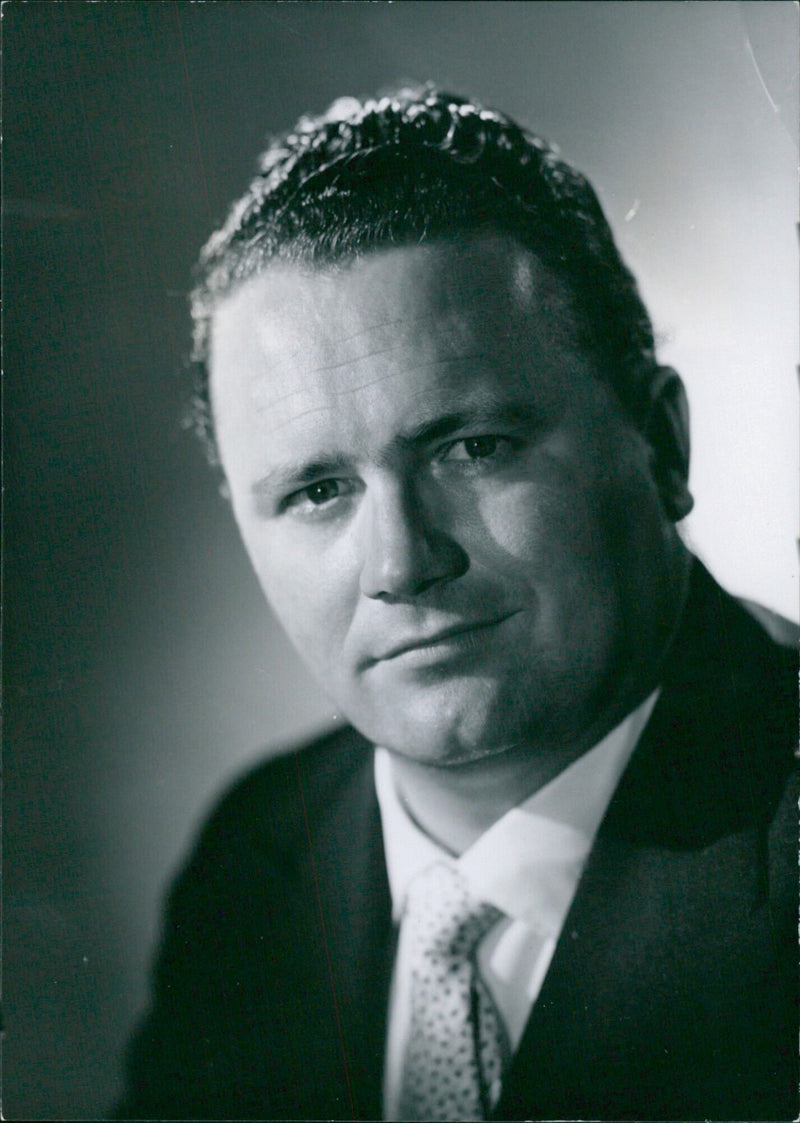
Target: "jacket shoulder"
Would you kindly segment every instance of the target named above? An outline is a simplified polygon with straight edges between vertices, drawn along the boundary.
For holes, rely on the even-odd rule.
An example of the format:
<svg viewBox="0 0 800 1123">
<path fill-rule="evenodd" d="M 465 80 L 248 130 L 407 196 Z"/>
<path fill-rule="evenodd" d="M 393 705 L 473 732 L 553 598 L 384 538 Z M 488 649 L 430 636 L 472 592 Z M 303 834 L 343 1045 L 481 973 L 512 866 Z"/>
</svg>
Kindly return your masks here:
<svg viewBox="0 0 800 1123">
<path fill-rule="evenodd" d="M 774 643 L 781 647 L 792 650 L 796 650 L 800 641 L 800 626 L 770 609 L 758 603 L 747 598 L 739 597 L 737 601 L 758 623 Z"/>
<path fill-rule="evenodd" d="M 774 818 L 796 771 L 798 722 L 798 650 L 775 641 L 754 614 L 721 588 L 697 561 L 683 619 L 662 672 L 662 693 L 612 804 L 607 824 L 627 837 L 679 848 L 697 848 L 746 829 L 764 831 Z"/>
<path fill-rule="evenodd" d="M 357 777 L 370 770 L 372 746 L 353 727 L 345 726 L 324 733 L 306 742 L 284 747 L 243 774 L 223 793 L 206 817 L 194 849 L 193 862 L 202 862 L 204 855 L 231 855 L 244 851 L 251 855 L 260 852 L 286 857 L 291 854 L 316 808 L 330 802 Z"/>
<path fill-rule="evenodd" d="M 324 809 L 346 802 L 355 782 L 365 786 L 371 775 L 370 745 L 351 728 L 342 728 L 293 748 L 254 767 L 225 792 L 210 813 L 168 893 L 153 970 L 150 1005 L 127 1050 L 124 1099 L 117 1105 L 114 1118 L 268 1118 L 287 1115 L 279 1106 L 287 1088 L 305 1087 L 291 1071 L 296 1061 L 289 1048 L 287 1065 L 281 1063 L 311 994 L 324 1022 L 330 1019 L 325 976 L 320 974 L 320 915 L 314 883 Z"/>
<path fill-rule="evenodd" d="M 688 692 L 694 705 L 705 695 L 705 705 L 713 711 L 731 707 L 740 720 L 749 718 L 757 725 L 766 725 L 786 747 L 793 740 L 796 748 L 798 695 L 797 683 L 798 665 L 797 629 L 791 622 L 755 602 L 735 598 L 719 586 L 700 563 L 696 561 L 683 623 L 675 642 L 666 675 L 666 682 Z"/>
</svg>

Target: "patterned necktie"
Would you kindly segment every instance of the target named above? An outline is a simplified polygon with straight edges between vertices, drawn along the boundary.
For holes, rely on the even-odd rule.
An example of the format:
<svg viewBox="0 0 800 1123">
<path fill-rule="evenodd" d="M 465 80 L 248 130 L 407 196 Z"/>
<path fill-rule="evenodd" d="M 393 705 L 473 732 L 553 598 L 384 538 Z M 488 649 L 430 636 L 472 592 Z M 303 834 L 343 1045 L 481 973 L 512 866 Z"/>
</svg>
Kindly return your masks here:
<svg viewBox="0 0 800 1123">
<path fill-rule="evenodd" d="M 402 1120 L 485 1120 L 498 1100 L 503 1067 L 510 1054 L 506 1032 L 490 995 L 478 973 L 475 957 L 480 938 L 504 915 L 499 909 L 471 897 L 462 874 L 448 865 L 437 864 L 428 868 L 413 881 L 408 893 L 405 920 L 411 942 L 412 983 L 410 1031 L 403 1072 L 399 1115 Z"/>
</svg>

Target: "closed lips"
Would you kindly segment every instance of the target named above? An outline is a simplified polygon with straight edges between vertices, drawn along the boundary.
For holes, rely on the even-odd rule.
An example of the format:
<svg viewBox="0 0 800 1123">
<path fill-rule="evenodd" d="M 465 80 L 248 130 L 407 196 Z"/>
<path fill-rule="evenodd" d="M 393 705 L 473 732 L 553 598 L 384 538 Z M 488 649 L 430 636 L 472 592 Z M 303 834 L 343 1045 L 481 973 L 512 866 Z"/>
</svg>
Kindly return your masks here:
<svg viewBox="0 0 800 1123">
<path fill-rule="evenodd" d="M 427 636 L 412 637 L 396 645 L 381 655 L 375 658 L 374 662 L 390 660 L 410 651 L 433 646 L 459 636 L 491 627 L 497 625 L 509 617 L 504 616 L 499 618 L 457 625 L 432 634 Z"/>
</svg>

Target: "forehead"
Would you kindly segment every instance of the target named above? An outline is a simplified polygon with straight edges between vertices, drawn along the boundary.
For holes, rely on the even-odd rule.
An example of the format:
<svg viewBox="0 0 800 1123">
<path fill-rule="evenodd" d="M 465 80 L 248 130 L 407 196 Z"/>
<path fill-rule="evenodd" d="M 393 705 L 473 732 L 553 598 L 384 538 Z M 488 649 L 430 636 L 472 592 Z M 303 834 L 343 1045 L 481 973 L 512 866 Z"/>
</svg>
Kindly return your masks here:
<svg viewBox="0 0 800 1123">
<path fill-rule="evenodd" d="M 442 243 L 377 251 L 338 267 L 311 269 L 292 264 L 276 263 L 223 300 L 213 317 L 210 360 L 212 404 L 218 429 L 258 418 L 262 434 L 283 432 L 288 426 L 299 432 L 321 425 L 361 424 L 377 434 L 389 412 L 413 425 L 415 413 L 446 406 L 449 399 L 498 393 L 546 398 L 567 392 L 571 383 L 592 378 L 578 342 L 577 324 L 566 287 L 528 252 L 504 237 L 485 237 L 454 244 Z"/>
</svg>

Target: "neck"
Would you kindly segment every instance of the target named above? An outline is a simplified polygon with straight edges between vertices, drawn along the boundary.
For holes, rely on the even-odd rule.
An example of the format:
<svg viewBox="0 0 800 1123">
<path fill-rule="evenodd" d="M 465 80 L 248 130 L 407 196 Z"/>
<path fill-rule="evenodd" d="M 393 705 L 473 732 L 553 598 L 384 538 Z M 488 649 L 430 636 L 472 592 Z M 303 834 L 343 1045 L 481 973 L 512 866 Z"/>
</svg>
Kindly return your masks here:
<svg viewBox="0 0 800 1123">
<path fill-rule="evenodd" d="M 393 753 L 393 770 L 398 793 L 409 814 L 426 834 L 450 853 L 460 855 L 509 810 L 539 790 L 582 753 L 582 749 L 565 756 L 563 750 L 550 752 L 513 749 L 483 760 L 446 768 L 428 765 Z"/>
</svg>

